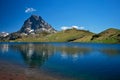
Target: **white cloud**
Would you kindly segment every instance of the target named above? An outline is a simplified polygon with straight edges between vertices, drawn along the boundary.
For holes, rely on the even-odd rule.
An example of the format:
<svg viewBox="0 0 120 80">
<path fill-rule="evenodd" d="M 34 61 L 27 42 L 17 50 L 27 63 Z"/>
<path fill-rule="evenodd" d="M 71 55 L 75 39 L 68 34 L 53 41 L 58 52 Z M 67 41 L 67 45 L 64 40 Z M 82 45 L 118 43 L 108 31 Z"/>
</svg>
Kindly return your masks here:
<svg viewBox="0 0 120 80">
<path fill-rule="evenodd" d="M 70 27 L 66 26 L 62 26 L 61 29 L 64 30 L 70 29 L 74 28 L 82 30 L 86 28 L 82 26 L 74 26 L 76 25 Z"/>
<path fill-rule="evenodd" d="M 78 26 L 72 26 L 72 28 L 80 29 L 79 28 Z"/>
<path fill-rule="evenodd" d="M 26 8 L 25 13 L 29 13 L 34 12 L 37 10 L 33 8 Z"/>
<path fill-rule="evenodd" d="M 86 28 L 82 26 L 78 28 L 82 30 Z"/>
<path fill-rule="evenodd" d="M 70 29 L 70 27 L 64 26 L 62 26 L 61 29 L 64 30 Z"/>
</svg>

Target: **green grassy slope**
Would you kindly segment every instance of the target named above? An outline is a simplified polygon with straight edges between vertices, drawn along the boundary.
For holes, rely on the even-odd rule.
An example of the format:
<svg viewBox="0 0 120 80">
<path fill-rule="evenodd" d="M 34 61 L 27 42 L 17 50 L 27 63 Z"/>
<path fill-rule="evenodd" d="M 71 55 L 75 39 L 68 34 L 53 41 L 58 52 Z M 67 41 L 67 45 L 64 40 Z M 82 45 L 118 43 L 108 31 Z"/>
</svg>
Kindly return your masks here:
<svg viewBox="0 0 120 80">
<path fill-rule="evenodd" d="M 92 38 L 92 42 L 96 42 L 107 43 L 120 43 L 120 30 L 112 28 L 111 28 L 109 29 L 108 29 L 100 33 L 93 36 Z"/>
<path fill-rule="evenodd" d="M 25 39 L 25 37 L 21 39 L 17 39 L 16 41 L 31 42 L 84 42 L 88 41 L 86 42 L 90 41 L 90 40 L 93 35 L 94 34 L 88 31 L 83 30 L 71 29 L 67 29 L 69 30 L 62 31 L 52 34 L 51 34 L 44 36 L 30 37 L 26 37 Z"/>
<path fill-rule="evenodd" d="M 91 32 L 84 30 L 70 29 L 63 31 L 58 32 L 53 34 L 42 33 L 35 35 L 24 36 L 24 37 L 14 40 L 14 41 L 21 42 L 90 42 L 105 43 L 120 43 L 120 30 L 112 28 L 108 29 L 98 34 L 95 34 Z"/>
</svg>

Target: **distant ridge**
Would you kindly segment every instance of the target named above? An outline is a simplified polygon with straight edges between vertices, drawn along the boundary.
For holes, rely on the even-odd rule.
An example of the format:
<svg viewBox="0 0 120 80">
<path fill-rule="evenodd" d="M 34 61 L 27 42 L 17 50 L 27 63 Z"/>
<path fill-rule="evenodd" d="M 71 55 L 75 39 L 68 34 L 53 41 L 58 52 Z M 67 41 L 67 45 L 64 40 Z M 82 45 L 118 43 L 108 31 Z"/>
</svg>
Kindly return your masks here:
<svg viewBox="0 0 120 80">
<path fill-rule="evenodd" d="M 101 42 L 108 43 L 106 42 L 110 43 L 108 42 L 115 43 L 120 43 L 120 30 L 118 29 L 112 28 L 108 28 L 110 29 L 105 30 L 98 34 L 93 35 L 92 39 L 91 40 L 95 42 Z"/>
</svg>

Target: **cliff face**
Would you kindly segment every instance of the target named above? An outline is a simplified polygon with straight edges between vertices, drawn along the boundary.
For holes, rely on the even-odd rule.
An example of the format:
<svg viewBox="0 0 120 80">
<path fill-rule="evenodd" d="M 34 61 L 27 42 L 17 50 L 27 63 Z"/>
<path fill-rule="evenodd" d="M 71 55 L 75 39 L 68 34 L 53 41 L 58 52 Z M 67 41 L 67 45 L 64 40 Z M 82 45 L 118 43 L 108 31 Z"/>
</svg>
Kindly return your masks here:
<svg viewBox="0 0 120 80">
<path fill-rule="evenodd" d="M 36 33 L 34 34 L 38 33 L 45 32 L 51 33 L 55 33 L 56 31 L 53 27 L 43 20 L 42 17 L 34 15 L 30 15 L 32 16 L 28 18 L 24 23 L 22 27 L 19 31 L 21 33 L 29 34 L 32 33 Z"/>
</svg>

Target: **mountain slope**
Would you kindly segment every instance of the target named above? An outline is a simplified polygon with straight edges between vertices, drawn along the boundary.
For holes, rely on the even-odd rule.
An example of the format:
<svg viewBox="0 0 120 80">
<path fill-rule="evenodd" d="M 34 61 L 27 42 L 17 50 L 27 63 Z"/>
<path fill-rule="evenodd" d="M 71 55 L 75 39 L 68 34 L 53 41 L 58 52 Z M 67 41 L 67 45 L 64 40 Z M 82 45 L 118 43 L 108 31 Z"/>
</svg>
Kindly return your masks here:
<svg viewBox="0 0 120 80">
<path fill-rule="evenodd" d="M 44 31 L 50 33 L 55 33 L 56 31 L 53 27 L 43 20 L 42 17 L 34 15 L 30 15 L 32 16 L 28 18 L 24 23 L 22 27 L 19 31 L 21 33 L 29 34 L 32 33 L 40 33 Z"/>
<path fill-rule="evenodd" d="M 37 38 L 32 39 L 33 42 L 75 42 L 73 41 L 78 42 L 86 42 L 90 41 L 90 40 L 93 35 L 93 33 L 88 31 L 83 30 L 71 29 L 67 29 L 69 30 L 62 31 L 52 34 Z M 23 38 L 25 39 L 19 39 L 16 41 L 28 41 L 31 39 L 27 38 Z M 88 36 L 90 36 L 90 38 L 86 40 L 87 35 Z M 78 40 L 83 39 L 80 41 Z"/>
<path fill-rule="evenodd" d="M 62 31 L 52 35 L 48 36 L 47 35 L 47 39 L 50 41 L 61 42 L 73 42 L 78 39 L 86 37 L 88 35 L 92 35 L 92 33 L 84 30 L 71 29 L 67 29 L 69 30 Z M 83 42 L 85 41 L 84 39 Z"/>
<path fill-rule="evenodd" d="M 97 42 L 108 43 L 120 43 L 120 30 L 118 29 L 112 28 L 110 28 L 98 34 L 94 35 L 93 36 L 91 39 L 93 42 Z"/>
<path fill-rule="evenodd" d="M 19 39 L 26 37 L 31 37 L 32 34 L 32 37 L 40 35 L 38 34 L 43 34 L 44 36 L 44 32 L 46 34 L 56 33 L 57 31 L 50 25 L 42 19 L 42 17 L 35 15 L 31 15 L 24 23 L 20 30 L 16 32 L 14 32 L 10 34 L 5 38 L 6 40 L 4 41 L 15 40 L 21 38 Z"/>
</svg>

